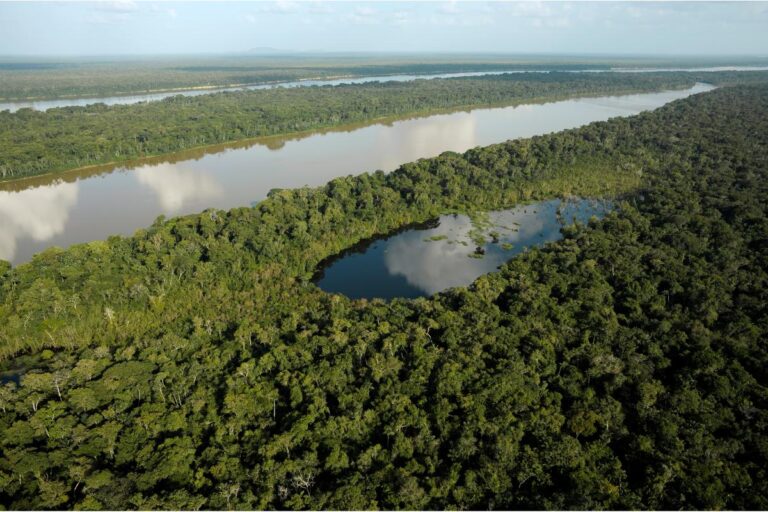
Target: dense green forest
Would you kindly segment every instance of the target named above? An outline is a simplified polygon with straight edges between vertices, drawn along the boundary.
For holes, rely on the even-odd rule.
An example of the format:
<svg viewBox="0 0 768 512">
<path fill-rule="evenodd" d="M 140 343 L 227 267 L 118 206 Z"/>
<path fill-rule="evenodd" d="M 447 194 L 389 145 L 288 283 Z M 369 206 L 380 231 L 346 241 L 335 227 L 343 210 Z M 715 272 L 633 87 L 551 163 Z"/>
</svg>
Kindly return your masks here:
<svg viewBox="0 0 768 512">
<path fill-rule="evenodd" d="M 191 56 L 98 59 L 0 57 L 0 100 L 41 99 L 131 94 L 201 87 L 222 87 L 245 84 L 256 84 L 305 79 L 318 79 L 342 76 L 370 76 L 400 74 L 428 74 L 506 70 L 533 70 L 604 69 L 612 67 L 688 67 L 746 65 L 766 65 L 766 58 L 743 58 L 689 57 L 685 58 L 641 57 L 593 57 L 525 55 L 437 55 L 327 54 L 323 55 L 279 53 L 271 55 Z"/>
<path fill-rule="evenodd" d="M 0 111 L 0 179 L 12 179 L 103 163 L 129 160 L 202 146 L 256 137 L 305 131 L 392 116 L 420 113 L 463 106 L 484 106 L 559 99 L 569 97 L 651 91 L 692 86 L 701 77 L 691 73 L 639 73 L 613 74 L 531 73 L 399 83 L 394 82 L 287 89 L 228 92 L 193 97 L 177 96 L 146 104 L 55 108 L 45 112 L 23 109 L 14 113 Z M 747 73 L 707 73 L 707 80 L 719 84 L 765 79 L 768 73 L 751 72 Z"/>
<path fill-rule="evenodd" d="M 657 508 L 768 509 L 768 115 L 768 85 L 744 85 L 693 96 L 649 113 L 406 164 L 395 171 L 335 179 L 323 188 L 276 191 L 256 206 L 163 220 L 129 237 L 46 251 L 21 266 L 0 265 L 0 342 L 4 384 L 0 391 L 0 502 L 9 508 L 258 508 L 472 508 Z M 419 300 L 355 301 L 322 292 L 309 279 L 319 261 L 360 240 L 451 210 L 499 209 L 527 200 L 572 194 L 615 197 L 617 209 L 602 220 L 566 228 L 564 240 L 527 252 L 471 285 Z"/>
</svg>

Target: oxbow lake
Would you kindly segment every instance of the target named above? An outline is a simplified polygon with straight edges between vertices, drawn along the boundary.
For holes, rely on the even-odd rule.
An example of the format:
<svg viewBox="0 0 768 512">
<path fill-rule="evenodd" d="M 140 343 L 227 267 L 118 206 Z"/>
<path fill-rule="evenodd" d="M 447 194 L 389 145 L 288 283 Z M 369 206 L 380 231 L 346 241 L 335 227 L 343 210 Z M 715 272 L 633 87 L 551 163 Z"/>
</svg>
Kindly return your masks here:
<svg viewBox="0 0 768 512">
<path fill-rule="evenodd" d="M 449 288 L 469 285 L 480 276 L 493 271 L 514 256 L 533 247 L 562 238 L 561 227 L 576 221 L 585 223 L 592 217 L 601 218 L 611 209 L 611 202 L 582 199 L 563 201 L 558 199 L 523 205 L 508 210 L 489 212 L 491 225 L 478 230 L 484 242 L 479 242 L 472 236 L 473 224 L 467 215 L 444 215 L 434 221 L 377 239 L 364 242 L 322 264 L 314 282 L 326 292 L 343 294 L 351 298 L 376 298 L 389 299 L 397 297 L 412 298 L 431 295 Z"/>
<path fill-rule="evenodd" d="M 102 167 L 0 184 L 0 258 L 16 264 L 27 261 L 36 253 L 52 246 L 64 247 L 114 235 L 128 235 L 151 224 L 160 215 L 173 216 L 199 212 L 208 208 L 226 209 L 251 205 L 265 198 L 270 189 L 321 185 L 336 177 L 376 170 L 392 171 L 403 163 L 437 155 L 445 151 L 462 152 L 475 147 L 572 128 L 618 116 L 628 116 L 659 107 L 671 101 L 714 89 L 710 85 L 698 84 L 690 89 L 654 93 L 596 97 L 501 108 L 488 108 L 328 130 L 317 133 L 251 141 L 157 158 L 149 162 Z"/>
</svg>

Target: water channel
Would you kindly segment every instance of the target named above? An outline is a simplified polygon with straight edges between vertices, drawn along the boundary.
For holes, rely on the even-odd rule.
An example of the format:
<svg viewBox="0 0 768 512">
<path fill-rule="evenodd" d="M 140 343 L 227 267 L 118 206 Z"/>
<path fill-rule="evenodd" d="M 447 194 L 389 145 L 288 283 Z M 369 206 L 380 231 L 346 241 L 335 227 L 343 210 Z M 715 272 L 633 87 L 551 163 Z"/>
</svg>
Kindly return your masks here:
<svg viewBox="0 0 768 512">
<path fill-rule="evenodd" d="M 68 98 L 44 100 L 32 100 L 0 101 L 0 111 L 7 110 L 14 112 L 22 108 L 31 108 L 37 110 L 46 110 L 51 108 L 73 106 L 84 106 L 96 103 L 103 103 L 107 105 L 132 104 L 143 102 L 158 101 L 175 95 L 196 96 L 226 91 L 269 89 L 280 87 L 288 88 L 316 86 L 332 86 L 346 84 L 357 84 L 373 82 L 396 81 L 400 82 L 421 79 L 450 78 L 495 75 L 513 73 L 548 73 L 552 70 L 533 69 L 529 70 L 512 70 L 487 71 L 435 74 L 408 74 L 337 78 L 333 79 L 312 79 L 266 84 L 244 85 L 231 87 L 186 89 L 149 93 L 143 93 L 98 97 Z M 680 68 L 620 68 L 565 70 L 557 71 L 575 73 L 605 73 L 614 72 L 633 73 L 656 72 L 689 72 L 764 71 L 768 70 L 767 66 L 720 66 L 716 67 Z"/>
<path fill-rule="evenodd" d="M 34 254 L 50 246 L 65 246 L 105 238 L 112 234 L 131 235 L 136 229 L 148 226 L 160 215 L 172 216 L 198 212 L 210 207 L 223 209 L 250 205 L 263 199 L 271 189 L 321 185 L 335 177 L 377 170 L 391 171 L 403 163 L 449 151 L 462 152 L 473 147 L 558 131 L 618 116 L 627 116 L 659 107 L 671 101 L 713 89 L 708 84 L 698 84 L 691 89 L 653 93 L 587 98 L 502 108 L 486 108 L 368 125 L 347 127 L 302 136 L 266 139 L 183 153 L 138 164 L 104 167 L 0 184 L 0 258 L 16 264 L 29 260 Z"/>
</svg>

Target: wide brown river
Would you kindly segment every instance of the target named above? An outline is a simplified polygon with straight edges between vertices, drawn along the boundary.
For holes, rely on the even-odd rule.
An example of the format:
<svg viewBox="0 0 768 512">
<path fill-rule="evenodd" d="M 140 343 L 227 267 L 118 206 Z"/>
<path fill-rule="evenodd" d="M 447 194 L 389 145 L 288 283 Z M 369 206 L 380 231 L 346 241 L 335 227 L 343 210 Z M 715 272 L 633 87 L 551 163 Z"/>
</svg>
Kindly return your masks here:
<svg viewBox="0 0 768 512">
<path fill-rule="evenodd" d="M 113 234 L 129 235 L 139 228 L 150 225 L 158 215 L 172 216 L 196 212 L 212 207 L 224 209 L 252 204 L 263 199 L 270 189 L 320 185 L 335 177 L 381 169 L 389 172 L 403 163 L 449 151 L 461 152 L 474 147 L 571 128 L 613 117 L 633 115 L 690 95 L 711 90 L 712 86 L 697 83 L 692 89 L 611 97 L 586 98 L 512 107 L 481 109 L 332 130 L 296 137 L 274 138 L 175 155 L 132 166 L 122 165 L 0 184 L 0 258 L 17 264 L 29 260 L 33 254 L 53 245 L 62 247 L 107 237 Z"/>
</svg>

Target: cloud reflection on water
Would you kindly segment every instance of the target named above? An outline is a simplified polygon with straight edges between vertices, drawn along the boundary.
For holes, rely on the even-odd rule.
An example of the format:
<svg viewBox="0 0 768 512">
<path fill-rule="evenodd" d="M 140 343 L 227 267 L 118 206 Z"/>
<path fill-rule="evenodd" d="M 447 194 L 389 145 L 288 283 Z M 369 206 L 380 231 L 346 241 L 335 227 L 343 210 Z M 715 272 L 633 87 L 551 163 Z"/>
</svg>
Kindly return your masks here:
<svg viewBox="0 0 768 512">
<path fill-rule="evenodd" d="M 54 184 L 16 192 L 0 191 L 0 259 L 12 260 L 16 253 L 19 239 L 26 238 L 31 238 L 37 241 L 45 241 L 63 232 L 68 220 L 71 210 L 77 202 L 78 198 L 79 188 L 77 183 L 71 183 L 59 182 Z"/>
<path fill-rule="evenodd" d="M 135 170 L 134 173 L 139 183 L 148 187 L 157 195 L 162 210 L 168 214 L 178 212 L 188 203 L 192 201 L 204 201 L 216 198 L 223 194 L 223 190 L 219 183 L 210 176 L 202 171 L 191 169 L 181 169 L 174 164 L 167 163 L 153 166 L 146 166 Z"/>
<path fill-rule="evenodd" d="M 500 263 L 491 258 L 473 259 L 467 256 L 473 252 L 474 246 L 465 234 L 472 228 L 469 219 L 464 216 L 446 216 L 441 219 L 439 227 L 430 230 L 407 232 L 392 241 L 384 256 L 385 264 L 390 275 L 402 275 L 408 283 L 430 295 L 446 288 L 465 285 L 476 277 L 493 269 Z M 425 242 L 425 239 L 437 235 L 447 235 L 452 243 L 447 240 Z M 468 242 L 466 247 L 461 241 Z"/>
<path fill-rule="evenodd" d="M 398 129 L 378 130 L 377 152 L 385 155 L 379 167 L 389 170 L 394 170 L 404 162 L 414 160 L 428 156 L 435 156 L 447 150 L 462 152 L 477 146 L 479 143 L 476 117 L 467 112 L 457 112 L 450 114 L 436 115 L 431 117 L 414 120 L 398 121 L 392 124 Z M 399 148 L 397 152 L 386 150 L 393 147 Z"/>
<path fill-rule="evenodd" d="M 466 286 L 480 276 L 493 271 L 519 251 L 506 251 L 497 246 L 486 245 L 486 254 L 481 258 L 470 258 L 476 246 L 469 236 L 472 225 L 470 219 L 463 215 L 441 216 L 439 226 L 433 229 L 407 232 L 392 239 L 384 255 L 385 264 L 390 275 L 402 275 L 410 285 L 430 295 L 451 287 Z M 543 235 L 548 240 L 559 236 L 559 225 L 555 217 L 557 201 L 542 202 L 536 207 L 519 207 L 511 210 L 491 213 L 490 218 L 500 235 L 501 241 L 514 244 Z M 433 236 L 447 236 L 446 240 L 424 241 Z"/>
</svg>

